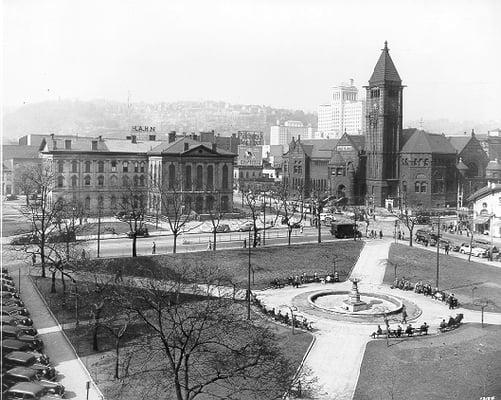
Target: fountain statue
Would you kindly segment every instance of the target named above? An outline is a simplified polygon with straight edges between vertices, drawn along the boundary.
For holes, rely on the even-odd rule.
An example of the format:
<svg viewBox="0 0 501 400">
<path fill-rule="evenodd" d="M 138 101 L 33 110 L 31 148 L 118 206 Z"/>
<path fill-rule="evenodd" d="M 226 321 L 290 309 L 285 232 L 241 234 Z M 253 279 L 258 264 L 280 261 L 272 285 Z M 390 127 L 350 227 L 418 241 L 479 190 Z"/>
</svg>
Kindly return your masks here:
<svg viewBox="0 0 501 400">
<path fill-rule="evenodd" d="M 358 288 L 358 284 L 361 280 L 358 278 L 349 278 L 352 283 L 352 288 L 350 293 L 348 299 L 344 300 L 344 304 L 346 305 L 346 309 L 351 312 L 357 312 L 363 310 L 369 309 L 369 304 L 361 300 L 360 295 Z"/>
</svg>

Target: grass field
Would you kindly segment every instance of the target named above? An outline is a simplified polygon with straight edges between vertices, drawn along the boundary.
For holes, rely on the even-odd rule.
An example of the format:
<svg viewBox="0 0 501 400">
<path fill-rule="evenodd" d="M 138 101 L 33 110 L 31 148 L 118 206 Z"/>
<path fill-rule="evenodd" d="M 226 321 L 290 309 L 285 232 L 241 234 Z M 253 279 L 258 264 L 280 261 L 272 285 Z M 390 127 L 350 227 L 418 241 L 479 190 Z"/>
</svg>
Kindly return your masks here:
<svg viewBox="0 0 501 400">
<path fill-rule="evenodd" d="M 439 284 L 440 288 L 453 293 L 458 297 L 462 307 L 478 310 L 480 308 L 473 303 L 482 297 L 488 299 L 494 303 L 487 306 L 486 311 L 501 312 L 501 268 L 494 267 L 480 263 L 466 261 L 450 255 L 440 254 Z M 420 280 L 431 283 L 435 287 L 436 267 L 436 253 L 417 248 L 411 248 L 405 245 L 397 244 L 392 244 L 390 249 L 389 260 L 390 261 L 385 274 L 384 283 L 392 284 L 394 280 L 394 269 L 393 265 L 397 264 L 397 277 L 404 277 L 414 283 Z M 474 299 L 472 303 L 472 288 L 474 288 Z"/>
<path fill-rule="evenodd" d="M 341 241 L 319 244 L 294 245 L 289 247 L 263 247 L 251 249 L 251 264 L 253 272 L 253 288 L 266 288 L 274 278 L 284 279 L 291 275 L 300 275 L 304 272 L 311 275 L 316 272 L 320 274 L 332 273 L 334 269 L 334 261 L 341 280 L 346 279 L 357 260 L 363 245 L 362 241 Z M 134 276 L 166 276 L 176 277 L 179 271 L 186 265 L 196 265 L 208 270 L 216 269 L 233 283 L 241 287 L 246 285 L 248 270 L 248 249 L 243 249 L 212 252 L 184 253 L 180 254 L 95 260 L 89 265 L 80 267 L 114 274 L 117 268 L 122 268 L 123 275 Z"/>
<path fill-rule="evenodd" d="M 377 340 L 369 342 L 366 348 L 354 400 L 418 399 L 422 400 L 449 399 L 463 400 L 480 399 L 484 396 L 501 396 L 501 326 L 487 326 L 483 329 L 478 325 L 468 324 L 448 333 L 424 338 L 405 340 L 393 340 L 388 348 L 385 340 Z"/>
</svg>

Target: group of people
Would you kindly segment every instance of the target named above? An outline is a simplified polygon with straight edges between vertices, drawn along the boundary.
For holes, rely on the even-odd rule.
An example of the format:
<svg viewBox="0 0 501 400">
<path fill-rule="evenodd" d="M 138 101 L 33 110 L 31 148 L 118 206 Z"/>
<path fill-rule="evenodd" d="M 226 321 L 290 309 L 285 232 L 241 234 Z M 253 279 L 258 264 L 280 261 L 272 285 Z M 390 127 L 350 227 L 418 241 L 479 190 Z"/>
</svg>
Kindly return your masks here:
<svg viewBox="0 0 501 400">
<path fill-rule="evenodd" d="M 444 318 L 440 324 L 440 330 L 443 331 L 452 329 L 458 326 L 461 322 L 463 318 L 463 313 L 458 313 L 455 318 L 451 316 L 450 315 L 449 319 L 447 323 Z"/>
<path fill-rule="evenodd" d="M 428 296 L 446 303 L 450 309 L 458 308 L 459 304 L 458 300 L 453 293 L 447 293 L 438 289 L 437 287 L 433 288 L 430 283 L 423 283 L 423 281 L 417 281 L 414 285 L 408 280 L 403 277 L 400 279 L 396 278 L 391 288 L 397 288 L 403 290 L 414 290 L 414 292 Z"/>
<path fill-rule="evenodd" d="M 303 316 L 299 317 L 295 314 L 292 322 L 292 314 L 290 318 L 288 313 L 282 314 L 281 310 L 276 311 L 275 308 L 267 309 L 257 298 L 253 298 L 255 304 L 260 308 L 263 313 L 278 322 L 288 325 L 292 326 L 294 323 L 294 328 L 298 328 L 310 331 L 312 330 L 311 322 L 310 322 Z"/>
<path fill-rule="evenodd" d="M 261 245 L 261 235 L 259 234 L 258 233 L 253 244 L 253 247 L 256 247 Z M 247 244 L 247 239 L 244 239 L 243 242 L 243 248 L 247 248 L 248 242 Z M 249 247 L 251 244 L 251 242 L 249 242 Z"/>
<path fill-rule="evenodd" d="M 389 337 L 396 337 L 398 338 L 405 334 L 409 337 L 414 335 L 416 333 L 420 333 L 426 335 L 428 334 L 429 325 L 425 322 L 418 328 L 413 328 L 412 324 L 408 324 L 404 332 L 404 330 L 400 324 L 397 325 L 397 328 L 392 330 L 387 323 L 387 331 L 384 333 L 380 325 L 378 325 L 377 330 L 370 335 L 374 338 L 381 336 L 386 333 Z"/>
<path fill-rule="evenodd" d="M 336 270 L 333 274 L 321 275 L 315 272 L 313 275 L 308 275 L 304 272 L 300 275 L 291 275 L 286 279 L 282 280 L 278 278 L 273 279 L 271 282 L 271 286 L 274 288 L 280 288 L 286 285 L 292 286 L 299 289 L 299 286 L 308 283 L 314 283 L 319 282 L 324 284 L 329 283 L 339 282 L 339 274 Z"/>
<path fill-rule="evenodd" d="M 368 238 L 375 239 L 377 239 L 379 235 L 380 240 L 381 239 L 383 238 L 383 233 L 380 229 L 378 234 L 377 230 L 370 230 L 372 231 L 368 232 Z"/>
</svg>

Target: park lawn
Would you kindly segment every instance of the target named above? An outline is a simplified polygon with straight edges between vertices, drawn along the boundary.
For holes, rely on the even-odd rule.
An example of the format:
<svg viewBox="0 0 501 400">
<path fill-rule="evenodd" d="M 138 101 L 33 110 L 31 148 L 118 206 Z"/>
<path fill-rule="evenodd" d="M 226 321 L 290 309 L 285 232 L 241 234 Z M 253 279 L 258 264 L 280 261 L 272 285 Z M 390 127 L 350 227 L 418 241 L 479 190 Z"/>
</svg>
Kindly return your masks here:
<svg viewBox="0 0 501 400">
<path fill-rule="evenodd" d="M 138 398 L 137 387 L 137 382 L 132 378 L 123 377 L 125 370 L 134 371 L 145 367 L 144 363 L 153 368 L 158 365 L 160 359 L 156 358 L 145 360 L 140 356 L 136 358 L 131 356 L 152 342 L 148 329 L 144 323 L 137 321 L 133 321 L 129 324 L 124 336 L 121 341 L 121 359 L 120 366 L 122 377 L 121 381 L 114 380 L 115 356 L 115 339 L 109 331 L 103 328 L 99 330 L 99 351 L 94 351 L 92 347 L 93 339 L 93 330 L 91 305 L 101 299 L 92 290 L 92 285 L 87 282 L 77 282 L 81 295 L 79 305 L 80 325 L 74 326 L 75 316 L 74 297 L 69 296 L 64 307 L 61 281 L 56 282 L 57 293 L 50 293 L 51 280 L 47 278 L 36 278 L 37 286 L 49 305 L 51 310 L 61 324 L 67 324 L 64 329 L 73 346 L 107 399 L 116 400 L 127 398 Z M 274 333 L 279 347 L 283 353 L 295 366 L 299 366 L 313 338 L 309 332 L 304 332 L 296 329 L 294 336 L 290 327 L 278 324 L 268 319 L 261 314 L 252 310 L 252 319 L 258 325 L 267 327 Z M 141 388 L 155 388 L 157 376 L 152 376 L 150 380 L 142 374 Z M 196 300 L 196 296 L 188 295 L 183 295 L 188 301 Z M 165 398 L 166 393 L 160 393 L 152 398 Z M 145 289 L 135 288 L 129 288 L 132 292 L 139 292 Z M 156 356 L 164 358 L 164 354 L 161 352 Z M 113 311 L 108 309 L 105 314 Z M 246 310 L 242 307 L 242 313 Z"/>
<path fill-rule="evenodd" d="M 9 219 L 2 219 L 2 237 L 6 237 L 23 234 L 30 232 L 32 227 L 31 223 L 21 220 L 15 221 L 15 222 Z"/>
<path fill-rule="evenodd" d="M 358 258 L 363 245 L 363 241 L 339 241 L 319 244 L 306 244 L 287 246 L 261 247 L 251 249 L 251 265 L 253 273 L 253 289 L 259 289 L 269 287 L 271 281 L 276 278 L 285 279 L 291 275 L 300 275 L 304 273 L 309 275 L 334 273 L 334 264 L 341 280 L 345 280 L 349 275 Z M 136 257 L 129 257 L 93 260 L 89 263 L 78 268 L 114 274 L 120 267 L 124 276 L 161 276 L 176 279 L 185 266 L 196 266 L 208 271 L 213 270 L 238 287 L 245 287 L 247 283 L 248 269 L 248 249 L 235 249 L 233 250 L 219 250 L 215 252 L 198 252 Z"/>
<path fill-rule="evenodd" d="M 454 294 L 458 297 L 462 307 L 469 309 L 480 310 L 474 303 L 481 298 L 489 299 L 493 303 L 487 306 L 486 311 L 501 312 L 501 268 L 491 266 L 476 262 L 470 262 L 450 255 L 440 254 L 439 287 Z M 394 265 L 397 265 L 397 277 L 404 277 L 414 283 L 420 280 L 431 283 L 435 287 L 436 273 L 436 253 L 400 244 L 392 244 L 390 249 L 388 265 L 385 272 L 384 283 L 391 285 L 394 281 Z M 474 291 L 474 299 L 472 303 L 472 287 L 477 287 Z"/>
<path fill-rule="evenodd" d="M 388 348 L 385 340 L 374 340 L 369 342 L 366 348 L 355 393 L 354 400 L 394 399 L 418 399 L 422 400 L 443 399 L 469 400 L 480 399 L 484 396 L 501 396 L 501 326 L 486 326 L 482 329 L 480 324 L 467 324 L 454 331 L 434 336 L 391 341 Z"/>
</svg>

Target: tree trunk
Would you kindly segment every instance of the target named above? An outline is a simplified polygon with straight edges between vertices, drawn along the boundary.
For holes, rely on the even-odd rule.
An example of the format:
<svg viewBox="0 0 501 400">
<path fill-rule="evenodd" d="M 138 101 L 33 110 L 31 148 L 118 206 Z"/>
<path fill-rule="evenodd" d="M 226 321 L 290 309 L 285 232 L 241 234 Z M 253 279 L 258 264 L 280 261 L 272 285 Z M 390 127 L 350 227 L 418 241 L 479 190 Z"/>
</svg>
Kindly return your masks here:
<svg viewBox="0 0 501 400">
<path fill-rule="evenodd" d="M 175 255 L 177 248 L 177 240 L 178 234 L 177 232 L 173 232 L 173 252 Z"/>
<path fill-rule="evenodd" d="M 41 262 L 42 272 L 41 277 L 44 278 L 46 277 L 45 262 L 45 256 L 44 247 L 42 244 L 40 247 L 40 254 Z"/>
<path fill-rule="evenodd" d="M 137 238 L 135 233 L 133 234 L 132 251 L 132 257 L 137 257 Z"/>
<path fill-rule="evenodd" d="M 115 348 L 116 352 L 115 371 L 115 379 L 119 379 L 119 355 L 120 341 L 120 337 L 117 337 L 116 340 L 116 346 Z"/>
<path fill-rule="evenodd" d="M 411 229 L 409 229 L 410 236 L 409 239 L 409 246 L 412 247 L 413 245 L 413 228 Z"/>
<path fill-rule="evenodd" d="M 94 320 L 93 342 L 93 350 L 97 352 L 98 350 L 99 352 L 98 341 L 98 333 L 100 317 L 102 306 L 96 306 L 96 308 Z"/>
<path fill-rule="evenodd" d="M 216 228 L 214 228 L 213 237 L 213 251 L 216 251 L 216 247 L 217 233 Z"/>
<path fill-rule="evenodd" d="M 62 266 L 60 271 L 61 273 L 61 279 L 63 294 L 64 296 L 66 293 L 66 283 L 64 277 L 64 273 L 63 268 Z"/>
<path fill-rule="evenodd" d="M 289 225 L 288 230 L 288 246 L 292 245 L 291 244 L 291 237 L 292 233 L 292 229 Z"/>
<path fill-rule="evenodd" d="M 56 271 L 55 269 L 52 273 L 51 289 L 51 293 L 56 293 Z"/>
</svg>

